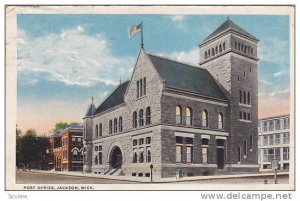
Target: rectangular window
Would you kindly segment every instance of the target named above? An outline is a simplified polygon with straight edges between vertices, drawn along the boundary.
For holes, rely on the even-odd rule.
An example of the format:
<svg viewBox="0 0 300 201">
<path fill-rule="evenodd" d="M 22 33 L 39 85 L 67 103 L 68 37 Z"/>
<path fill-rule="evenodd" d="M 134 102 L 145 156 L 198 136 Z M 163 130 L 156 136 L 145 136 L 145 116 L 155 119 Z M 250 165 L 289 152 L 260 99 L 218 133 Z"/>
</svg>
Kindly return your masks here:
<svg viewBox="0 0 300 201">
<path fill-rule="evenodd" d="M 280 148 L 275 148 L 274 156 L 274 160 L 275 159 L 279 161 L 281 160 L 280 153 Z"/>
<path fill-rule="evenodd" d="M 137 139 L 133 140 L 133 146 L 136 146 L 137 144 L 137 140 L 135 140 Z"/>
<path fill-rule="evenodd" d="M 188 163 L 192 163 L 193 159 L 193 147 L 189 146 L 187 146 L 186 148 L 187 160 L 186 158 L 187 162 Z"/>
<path fill-rule="evenodd" d="M 243 119 L 246 120 L 247 120 L 246 116 L 246 112 L 243 112 Z"/>
<path fill-rule="evenodd" d="M 289 148 L 288 147 L 284 147 L 283 150 L 283 160 L 289 160 Z"/>
<path fill-rule="evenodd" d="M 151 142 L 151 137 L 146 137 L 146 144 L 150 144 Z"/>
<path fill-rule="evenodd" d="M 275 137 L 275 145 L 276 145 L 280 144 L 281 138 L 281 134 L 276 134 Z"/>
<path fill-rule="evenodd" d="M 269 135 L 268 138 L 268 145 L 273 145 L 274 143 L 274 135 Z"/>
<path fill-rule="evenodd" d="M 251 120 L 250 113 L 248 113 L 247 116 L 247 120 L 251 121 L 249 120 Z"/>
<path fill-rule="evenodd" d="M 186 140 L 186 144 L 193 144 L 193 138 L 191 138 L 187 137 Z"/>
<path fill-rule="evenodd" d="M 136 88 L 137 94 L 137 98 L 139 98 L 139 81 L 137 81 L 137 90 Z"/>
<path fill-rule="evenodd" d="M 205 138 L 202 138 L 202 145 L 207 145 L 208 147 L 209 143 L 209 139 Z"/>
<path fill-rule="evenodd" d="M 283 144 L 289 144 L 289 133 L 287 132 L 285 133 L 283 133 Z"/>
<path fill-rule="evenodd" d="M 180 145 L 176 145 L 176 161 L 177 163 L 181 163 L 182 161 L 182 146 Z"/>
<path fill-rule="evenodd" d="M 241 162 L 241 149 L 242 148 L 238 147 L 238 162 Z"/>
<path fill-rule="evenodd" d="M 263 162 L 268 162 L 268 149 L 263 149 Z"/>
<path fill-rule="evenodd" d="M 239 115 L 239 119 L 242 119 L 242 112 L 240 110 Z"/>
<path fill-rule="evenodd" d="M 144 95 L 146 95 L 146 77 L 144 77 L 143 84 Z"/>
<path fill-rule="evenodd" d="M 183 144 L 183 137 L 177 136 L 176 137 L 176 143 Z"/>
<path fill-rule="evenodd" d="M 143 94 L 143 81 L 144 80 L 140 79 L 140 96 L 144 95 Z"/>
<path fill-rule="evenodd" d="M 268 123 L 269 122 L 265 121 L 263 123 L 263 131 L 266 132 L 268 131 Z"/>
<path fill-rule="evenodd" d="M 275 130 L 280 130 L 280 119 L 276 119 L 275 122 Z"/>
<path fill-rule="evenodd" d="M 263 144 L 264 146 L 268 145 L 268 136 L 263 136 Z"/>
<path fill-rule="evenodd" d="M 99 164 L 102 164 L 102 152 L 98 152 Z"/>
<path fill-rule="evenodd" d="M 208 162 L 208 147 L 202 147 L 202 160 L 203 164 L 209 163 Z"/>
<path fill-rule="evenodd" d="M 270 163 L 273 159 L 274 161 L 274 149 L 268 149 L 268 160 Z"/>
<path fill-rule="evenodd" d="M 274 121 L 272 120 L 270 121 L 269 122 L 269 131 L 274 131 Z"/>
<path fill-rule="evenodd" d="M 140 138 L 139 141 L 139 145 L 143 145 L 144 143 L 144 138 Z"/>
</svg>

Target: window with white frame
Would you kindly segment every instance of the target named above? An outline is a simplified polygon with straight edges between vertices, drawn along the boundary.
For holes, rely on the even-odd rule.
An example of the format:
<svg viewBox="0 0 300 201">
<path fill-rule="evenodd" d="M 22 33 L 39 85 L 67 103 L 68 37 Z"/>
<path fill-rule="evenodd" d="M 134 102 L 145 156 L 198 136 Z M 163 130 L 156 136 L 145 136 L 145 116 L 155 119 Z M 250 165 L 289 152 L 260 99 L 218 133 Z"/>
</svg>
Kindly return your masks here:
<svg viewBox="0 0 300 201">
<path fill-rule="evenodd" d="M 277 145 L 281 143 L 281 134 L 279 133 L 277 134 L 275 134 L 275 145 Z"/>
<path fill-rule="evenodd" d="M 177 105 L 176 108 L 176 124 L 182 124 L 182 110 L 181 106 Z"/>
<path fill-rule="evenodd" d="M 283 150 L 283 160 L 289 160 L 289 147 L 284 147 Z"/>
<path fill-rule="evenodd" d="M 178 163 L 182 163 L 183 147 L 183 137 L 177 136 L 176 137 L 176 162 Z"/>
<path fill-rule="evenodd" d="M 192 125 L 192 109 L 188 107 L 186 109 L 186 125 L 188 126 Z"/>
<path fill-rule="evenodd" d="M 208 153 L 209 139 L 205 138 L 202 138 L 202 143 L 201 147 L 202 155 L 202 163 L 204 164 L 208 163 Z"/>
<path fill-rule="evenodd" d="M 273 145 L 274 143 L 274 135 L 269 135 L 268 138 L 268 145 Z"/>
<path fill-rule="evenodd" d="M 283 144 L 289 144 L 289 134 L 290 133 L 287 132 L 283 133 Z"/>
<path fill-rule="evenodd" d="M 203 110 L 202 113 L 202 127 L 208 127 L 208 114 L 207 110 Z"/>
<path fill-rule="evenodd" d="M 218 127 L 219 129 L 223 129 L 224 127 L 223 119 L 223 115 L 224 114 L 220 113 L 218 115 Z"/>
</svg>

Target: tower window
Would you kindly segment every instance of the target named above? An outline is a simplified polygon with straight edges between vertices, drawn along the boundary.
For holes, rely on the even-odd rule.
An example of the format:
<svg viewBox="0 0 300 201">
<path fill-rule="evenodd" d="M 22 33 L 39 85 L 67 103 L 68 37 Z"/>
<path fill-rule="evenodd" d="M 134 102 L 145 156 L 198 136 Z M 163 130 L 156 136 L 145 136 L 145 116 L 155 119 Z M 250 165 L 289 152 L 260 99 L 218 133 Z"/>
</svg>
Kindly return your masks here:
<svg viewBox="0 0 300 201">
<path fill-rule="evenodd" d="M 240 93 L 239 102 L 242 103 L 242 99 L 243 93 L 240 89 Z"/>
<path fill-rule="evenodd" d="M 143 81 L 144 80 L 140 79 L 140 96 L 144 95 L 143 94 Z"/>
<path fill-rule="evenodd" d="M 143 80 L 143 85 L 144 95 L 146 95 L 146 77 L 144 77 Z"/>
<path fill-rule="evenodd" d="M 223 51 L 225 51 L 225 41 L 223 44 Z"/>
<path fill-rule="evenodd" d="M 139 126 L 143 126 L 144 124 L 143 114 L 143 110 L 141 109 L 139 112 Z"/>
<path fill-rule="evenodd" d="M 208 50 L 208 57 L 210 57 L 210 50 Z"/>
<path fill-rule="evenodd" d="M 218 54 L 218 47 L 216 45 L 215 50 L 216 54 Z"/>
<path fill-rule="evenodd" d="M 214 48 L 212 48 L 212 56 L 216 55 L 215 54 Z"/>
<path fill-rule="evenodd" d="M 137 86 L 136 90 L 137 94 L 137 99 L 139 96 L 139 88 L 140 84 L 139 86 L 139 81 L 137 81 Z"/>
<path fill-rule="evenodd" d="M 151 111 L 150 107 L 147 107 L 146 110 L 146 125 L 151 124 Z"/>
<path fill-rule="evenodd" d="M 247 104 L 250 105 L 251 100 L 251 96 L 249 91 L 247 94 L 248 95 L 247 100 Z"/>
<path fill-rule="evenodd" d="M 222 47 L 220 43 L 219 47 L 219 51 L 221 54 L 222 50 Z"/>
<path fill-rule="evenodd" d="M 122 132 L 123 128 L 122 121 L 122 117 L 119 117 L 119 132 Z"/>
<path fill-rule="evenodd" d="M 191 124 L 192 126 L 192 117 L 193 119 L 192 114 L 193 116 L 191 108 L 187 107 L 186 110 L 186 125 L 190 126 Z"/>
<path fill-rule="evenodd" d="M 219 129 L 223 129 L 224 125 L 223 119 L 223 115 L 224 114 L 220 113 L 218 115 L 218 127 Z"/>
<path fill-rule="evenodd" d="M 100 124 L 99 127 L 99 136 L 102 136 L 102 124 Z"/>
<path fill-rule="evenodd" d="M 244 90 L 243 95 L 243 103 L 246 104 L 246 92 Z"/>
<path fill-rule="evenodd" d="M 241 162 L 241 149 L 242 148 L 238 147 L 238 162 Z"/>
</svg>

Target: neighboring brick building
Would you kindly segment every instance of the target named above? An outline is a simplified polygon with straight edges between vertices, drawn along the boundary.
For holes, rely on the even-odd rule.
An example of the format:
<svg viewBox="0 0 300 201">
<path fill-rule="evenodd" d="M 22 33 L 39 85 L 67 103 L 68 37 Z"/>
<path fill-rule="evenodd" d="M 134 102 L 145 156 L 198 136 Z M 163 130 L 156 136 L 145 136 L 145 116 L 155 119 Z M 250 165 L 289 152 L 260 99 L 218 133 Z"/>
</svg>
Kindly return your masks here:
<svg viewBox="0 0 300 201">
<path fill-rule="evenodd" d="M 97 108 L 91 103 L 84 118 L 84 138 L 85 150 L 84 171 L 99 174 L 128 175 L 144 177 L 150 177 L 150 164 L 153 164 L 153 177 L 174 177 L 178 168 L 184 176 L 207 175 L 219 172 L 225 174 L 231 172 L 249 172 L 258 171 L 257 154 L 257 47 L 258 39 L 248 33 L 228 19 L 199 45 L 200 55 L 200 66 L 194 66 L 147 53 L 142 47 L 140 51 L 130 80 L 119 85 Z"/>
<path fill-rule="evenodd" d="M 74 124 L 67 128 L 56 133 L 49 137 L 49 141 L 51 145 L 51 149 L 49 151 L 50 154 L 49 169 L 53 169 L 59 171 L 82 171 L 83 169 L 83 130 L 82 126 Z"/>
<path fill-rule="evenodd" d="M 289 170 L 289 157 L 290 149 L 289 151 L 290 143 L 290 134 L 289 115 L 280 115 L 282 116 L 277 116 L 265 118 L 258 121 L 258 153 L 259 155 L 258 162 L 260 166 L 260 171 L 268 171 L 272 170 L 271 161 L 275 159 L 279 161 L 279 165 L 278 170 Z"/>
</svg>

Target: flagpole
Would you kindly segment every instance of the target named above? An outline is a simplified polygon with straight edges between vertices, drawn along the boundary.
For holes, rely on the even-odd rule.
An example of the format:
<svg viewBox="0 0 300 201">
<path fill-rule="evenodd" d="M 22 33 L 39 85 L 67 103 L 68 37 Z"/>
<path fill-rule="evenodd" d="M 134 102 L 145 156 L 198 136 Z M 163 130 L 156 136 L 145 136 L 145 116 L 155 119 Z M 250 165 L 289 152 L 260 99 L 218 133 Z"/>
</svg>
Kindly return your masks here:
<svg viewBox="0 0 300 201">
<path fill-rule="evenodd" d="M 144 44 L 143 41 L 143 22 L 141 22 L 141 48 L 143 49 Z"/>
</svg>

